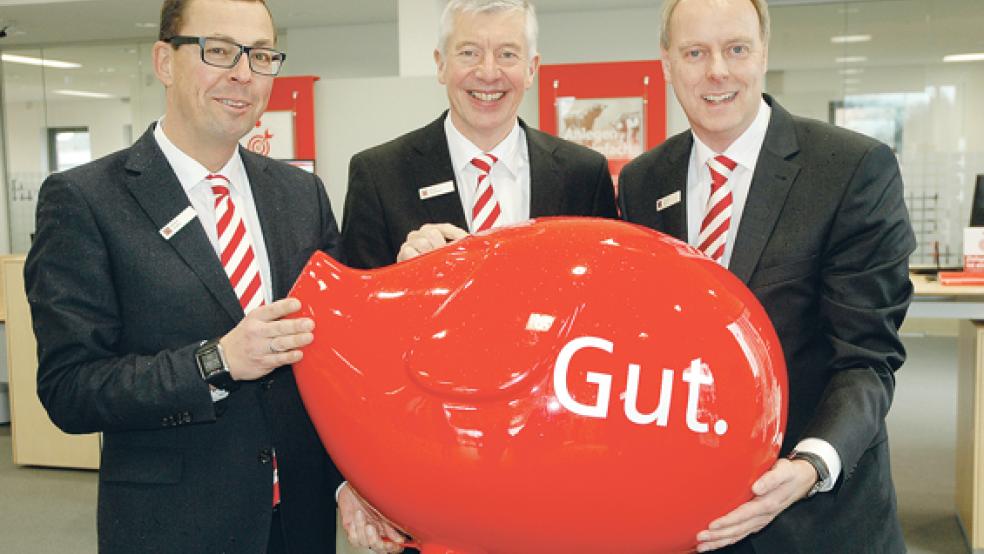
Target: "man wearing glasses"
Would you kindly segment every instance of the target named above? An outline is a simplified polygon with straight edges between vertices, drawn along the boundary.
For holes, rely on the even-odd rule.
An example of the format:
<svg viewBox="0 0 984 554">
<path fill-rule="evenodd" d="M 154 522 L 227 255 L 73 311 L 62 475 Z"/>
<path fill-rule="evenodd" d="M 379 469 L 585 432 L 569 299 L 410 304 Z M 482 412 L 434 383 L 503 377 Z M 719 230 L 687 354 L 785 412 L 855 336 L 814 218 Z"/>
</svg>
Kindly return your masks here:
<svg viewBox="0 0 984 554">
<path fill-rule="evenodd" d="M 38 393 L 53 422 L 69 433 L 103 432 L 98 511 L 99 550 L 103 553 L 287 552 L 333 552 L 335 512 L 333 493 L 342 480 L 321 444 L 301 403 L 290 366 L 302 358 L 301 348 L 312 342 L 313 321 L 283 318 L 299 310 L 299 301 L 283 298 L 311 253 L 318 249 L 337 256 L 340 236 L 322 182 L 315 176 L 239 148 L 238 143 L 263 113 L 285 55 L 276 50 L 276 32 L 264 0 L 166 0 L 162 8 L 160 39 L 153 48 L 154 70 L 166 88 L 166 112 L 132 147 L 64 173 L 51 175 L 42 186 L 37 211 L 37 233 L 24 270 L 39 354 Z"/>
</svg>

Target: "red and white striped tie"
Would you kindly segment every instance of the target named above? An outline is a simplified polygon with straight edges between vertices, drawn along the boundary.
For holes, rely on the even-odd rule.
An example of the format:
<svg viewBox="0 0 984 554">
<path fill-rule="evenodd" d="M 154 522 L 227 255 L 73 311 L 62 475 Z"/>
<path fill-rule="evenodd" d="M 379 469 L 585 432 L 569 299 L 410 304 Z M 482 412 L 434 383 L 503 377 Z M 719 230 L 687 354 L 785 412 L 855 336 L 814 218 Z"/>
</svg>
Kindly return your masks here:
<svg viewBox="0 0 984 554">
<path fill-rule="evenodd" d="M 221 175 L 212 174 L 206 177 L 215 196 L 215 210 L 220 250 L 220 260 L 245 313 L 264 304 L 259 267 L 244 221 L 238 212 L 229 192 L 229 180 Z"/>
<path fill-rule="evenodd" d="M 707 162 L 711 177 L 711 192 L 697 241 L 698 249 L 715 261 L 722 265 L 731 220 L 733 200 L 729 178 L 737 165 L 734 161 L 723 155 L 718 155 Z"/>
<path fill-rule="evenodd" d="M 480 173 L 478 177 L 475 195 L 476 199 L 472 211 L 472 224 L 473 232 L 479 232 L 492 228 L 497 221 L 501 212 L 500 206 L 496 198 L 489 174 L 497 159 L 494 155 L 487 153 L 471 160 L 471 164 L 478 169 Z"/>
<path fill-rule="evenodd" d="M 245 313 L 265 304 L 262 288 L 258 262 L 243 220 L 232 200 L 229 189 L 230 180 L 222 175 L 210 174 L 206 178 L 215 197 L 215 211 L 220 250 L 220 259 L 225 271 Z M 276 452 L 272 453 L 273 485 L 272 505 L 276 507 L 281 502 Z"/>
</svg>

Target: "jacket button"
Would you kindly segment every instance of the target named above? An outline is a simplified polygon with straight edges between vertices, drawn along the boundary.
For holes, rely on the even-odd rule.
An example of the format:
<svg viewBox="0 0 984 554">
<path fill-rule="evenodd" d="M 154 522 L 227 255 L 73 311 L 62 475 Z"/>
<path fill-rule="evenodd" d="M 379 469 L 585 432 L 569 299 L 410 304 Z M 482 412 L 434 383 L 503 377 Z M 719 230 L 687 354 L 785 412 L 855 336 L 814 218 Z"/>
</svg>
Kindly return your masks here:
<svg viewBox="0 0 984 554">
<path fill-rule="evenodd" d="M 265 448 L 259 452 L 258 461 L 262 464 L 267 464 L 271 462 L 272 458 L 272 453 L 271 449 Z"/>
<path fill-rule="evenodd" d="M 188 412 L 183 412 L 181 415 L 181 422 L 184 423 L 189 423 L 192 421 L 192 417 L 190 413 Z"/>
</svg>

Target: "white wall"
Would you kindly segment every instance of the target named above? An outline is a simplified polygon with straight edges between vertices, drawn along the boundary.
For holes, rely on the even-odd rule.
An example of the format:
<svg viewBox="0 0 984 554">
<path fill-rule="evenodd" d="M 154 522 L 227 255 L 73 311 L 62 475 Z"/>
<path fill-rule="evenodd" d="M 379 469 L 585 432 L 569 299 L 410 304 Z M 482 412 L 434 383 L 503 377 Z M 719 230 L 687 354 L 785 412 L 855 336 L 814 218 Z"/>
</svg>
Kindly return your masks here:
<svg viewBox="0 0 984 554">
<path fill-rule="evenodd" d="M 553 64 L 643 60 L 659 59 L 658 30 L 660 23 L 660 5 L 649 8 L 537 14 L 540 25 L 539 49 L 543 57 L 543 63 Z"/>
<path fill-rule="evenodd" d="M 301 28 L 288 29 L 286 37 L 289 42 L 287 62 L 284 67 L 284 75 L 315 75 L 323 79 L 392 76 L 398 75 L 399 70 L 397 24 L 393 23 Z"/>
</svg>

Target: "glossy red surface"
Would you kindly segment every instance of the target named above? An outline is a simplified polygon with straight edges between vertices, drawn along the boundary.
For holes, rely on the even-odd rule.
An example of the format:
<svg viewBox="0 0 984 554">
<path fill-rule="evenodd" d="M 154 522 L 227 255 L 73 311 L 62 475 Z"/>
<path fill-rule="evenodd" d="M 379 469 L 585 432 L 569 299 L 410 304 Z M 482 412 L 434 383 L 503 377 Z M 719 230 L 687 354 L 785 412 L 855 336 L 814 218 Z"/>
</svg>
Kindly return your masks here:
<svg viewBox="0 0 984 554">
<path fill-rule="evenodd" d="M 551 218 L 480 234 L 410 261 L 371 271 L 355 271 L 319 254 L 313 257 L 292 291 L 316 323 L 315 339 L 294 369 L 304 402 L 326 447 L 343 473 L 378 510 L 411 532 L 428 553 L 620 553 L 691 551 L 697 531 L 751 497 L 750 484 L 775 462 L 786 418 L 786 372 L 779 342 L 764 311 L 740 281 L 684 243 L 650 230 L 622 222 L 584 218 Z"/>
</svg>

